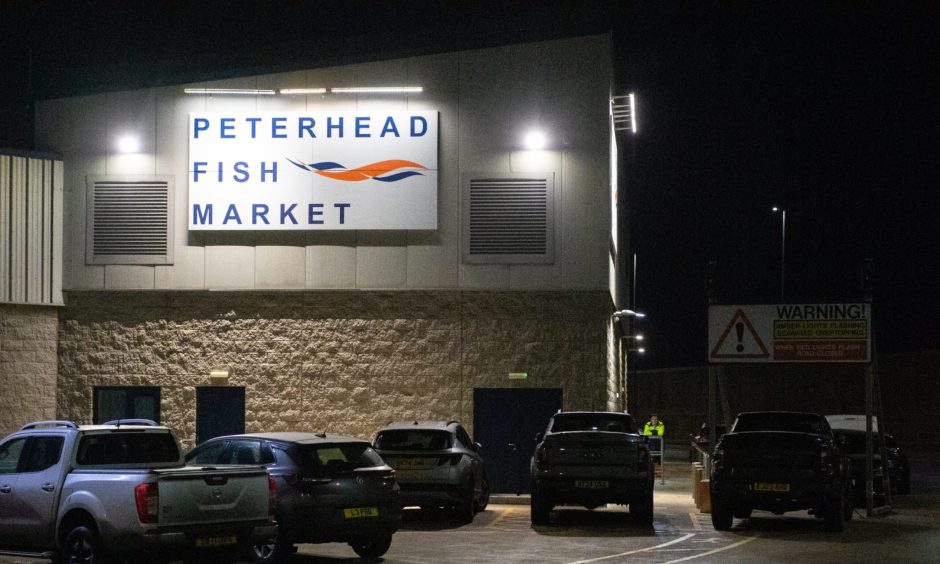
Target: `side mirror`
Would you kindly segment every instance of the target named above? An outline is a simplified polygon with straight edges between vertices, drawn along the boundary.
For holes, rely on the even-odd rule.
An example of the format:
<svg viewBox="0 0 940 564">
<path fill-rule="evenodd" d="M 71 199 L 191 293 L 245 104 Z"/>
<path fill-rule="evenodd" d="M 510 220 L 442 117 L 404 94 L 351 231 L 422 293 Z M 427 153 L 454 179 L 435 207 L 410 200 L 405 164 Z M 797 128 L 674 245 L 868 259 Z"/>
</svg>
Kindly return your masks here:
<svg viewBox="0 0 940 564">
<path fill-rule="evenodd" d="M 541 432 L 540 432 L 535 436 L 535 440 L 536 442 L 540 442 L 543 440 L 544 436 L 545 435 Z"/>
</svg>

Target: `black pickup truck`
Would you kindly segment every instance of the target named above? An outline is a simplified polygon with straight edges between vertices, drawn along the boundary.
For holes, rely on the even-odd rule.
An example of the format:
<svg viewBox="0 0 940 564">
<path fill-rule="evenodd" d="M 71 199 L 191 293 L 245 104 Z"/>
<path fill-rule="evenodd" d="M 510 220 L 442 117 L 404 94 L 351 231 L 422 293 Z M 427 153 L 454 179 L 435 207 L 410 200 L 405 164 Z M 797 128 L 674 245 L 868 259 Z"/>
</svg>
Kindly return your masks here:
<svg viewBox="0 0 940 564">
<path fill-rule="evenodd" d="M 851 519 L 853 511 L 845 461 L 837 446 L 826 418 L 815 413 L 781 412 L 751 412 L 739 414 L 730 432 L 717 443 L 713 458 L 710 484 L 713 526 L 718 530 L 728 530 L 732 525 L 734 517 L 748 518 L 754 509 L 770 511 L 777 514 L 807 509 L 818 518 L 825 519 L 826 530 L 843 531 L 845 521 Z"/>
<path fill-rule="evenodd" d="M 531 496 L 531 520 L 534 525 L 548 524 L 553 507 L 562 504 L 578 504 L 590 509 L 609 503 L 628 505 L 631 516 L 637 524 L 649 527 L 653 522 L 653 492 L 655 472 L 646 438 L 638 433 L 632 417 L 627 413 L 578 411 L 580 412 L 559 412 L 551 418 L 545 433 L 538 436 L 539 443 L 531 462 L 532 491 Z"/>
</svg>

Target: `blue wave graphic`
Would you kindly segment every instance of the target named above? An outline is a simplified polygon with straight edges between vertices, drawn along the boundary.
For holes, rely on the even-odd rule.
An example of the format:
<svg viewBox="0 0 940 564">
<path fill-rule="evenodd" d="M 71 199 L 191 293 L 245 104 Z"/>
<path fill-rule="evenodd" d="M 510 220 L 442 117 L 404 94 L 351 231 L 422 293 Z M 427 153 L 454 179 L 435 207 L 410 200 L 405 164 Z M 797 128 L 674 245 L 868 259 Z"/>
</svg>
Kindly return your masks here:
<svg viewBox="0 0 940 564">
<path fill-rule="evenodd" d="M 407 178 L 413 176 L 423 176 L 423 174 L 419 172 L 413 171 L 407 171 L 383 177 L 373 177 L 373 181 L 374 180 L 385 182 L 393 182 Z"/>
</svg>

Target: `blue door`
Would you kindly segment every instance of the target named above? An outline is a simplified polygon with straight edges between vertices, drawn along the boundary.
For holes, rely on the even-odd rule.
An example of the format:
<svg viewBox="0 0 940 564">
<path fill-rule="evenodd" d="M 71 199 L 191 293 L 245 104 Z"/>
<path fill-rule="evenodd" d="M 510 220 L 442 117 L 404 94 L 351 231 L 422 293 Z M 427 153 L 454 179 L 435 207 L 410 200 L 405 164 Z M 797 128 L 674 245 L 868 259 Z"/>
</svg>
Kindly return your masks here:
<svg viewBox="0 0 940 564">
<path fill-rule="evenodd" d="M 197 387 L 196 424 L 196 443 L 200 444 L 209 439 L 219 436 L 235 434 L 241 434 L 245 432 L 245 389 L 241 387 Z"/>
<path fill-rule="evenodd" d="M 530 488 L 529 463 L 536 445 L 535 436 L 544 431 L 551 416 L 562 408 L 562 390 L 557 388 L 506 389 L 491 388 L 476 388 L 474 392 L 474 439 L 484 447 L 482 452 L 492 493 L 528 493 Z"/>
</svg>

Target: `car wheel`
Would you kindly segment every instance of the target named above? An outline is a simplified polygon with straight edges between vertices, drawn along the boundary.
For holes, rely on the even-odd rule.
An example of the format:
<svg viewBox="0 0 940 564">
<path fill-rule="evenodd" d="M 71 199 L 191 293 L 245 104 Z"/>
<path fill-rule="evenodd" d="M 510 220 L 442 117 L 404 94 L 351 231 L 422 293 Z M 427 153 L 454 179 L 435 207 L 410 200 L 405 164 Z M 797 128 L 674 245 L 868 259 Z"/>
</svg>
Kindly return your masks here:
<svg viewBox="0 0 940 564">
<path fill-rule="evenodd" d="M 349 543 L 358 556 L 365 559 L 375 559 L 380 557 L 386 553 L 390 546 L 392 538 L 391 534 L 384 534 L 384 535 L 354 540 Z"/>
<path fill-rule="evenodd" d="M 721 531 L 729 530 L 733 524 L 733 509 L 729 501 L 724 499 L 720 495 L 716 495 L 713 491 L 711 499 L 711 519 L 714 529 Z"/>
<path fill-rule="evenodd" d="M 65 564 L 110 564 L 115 562 L 105 551 L 97 533 L 92 526 L 81 524 L 76 526 L 67 534 L 61 555 L 61 562 Z"/>
<path fill-rule="evenodd" d="M 631 500 L 629 508 L 630 515 L 636 524 L 646 527 L 651 527 L 653 524 L 653 491 L 651 488 L 649 491 L 642 494 L 638 497 Z"/>
<path fill-rule="evenodd" d="M 845 524 L 844 513 L 845 502 L 843 496 L 839 496 L 828 501 L 826 506 L 824 515 L 825 525 L 825 530 L 833 532 L 840 532 L 844 530 L 844 522 Z"/>
<path fill-rule="evenodd" d="M 476 512 L 481 512 L 485 510 L 488 504 L 490 495 L 488 480 L 484 475 L 482 480 L 481 487 L 481 495 L 476 507 Z"/>
<path fill-rule="evenodd" d="M 552 505 L 549 500 L 545 499 L 542 495 L 537 494 L 533 492 L 530 499 L 531 519 L 531 523 L 534 525 L 548 525 L 550 520 L 550 514 L 552 509 Z"/>
<path fill-rule="evenodd" d="M 457 517 L 460 522 L 464 524 L 472 523 L 474 517 L 476 512 L 476 504 L 472 487 L 467 494 L 456 507 Z"/>
<path fill-rule="evenodd" d="M 251 561 L 256 564 L 277 564 L 287 562 L 294 551 L 294 546 L 290 543 L 285 541 L 278 535 L 274 537 L 261 542 L 252 546 L 250 552 Z"/>
</svg>

